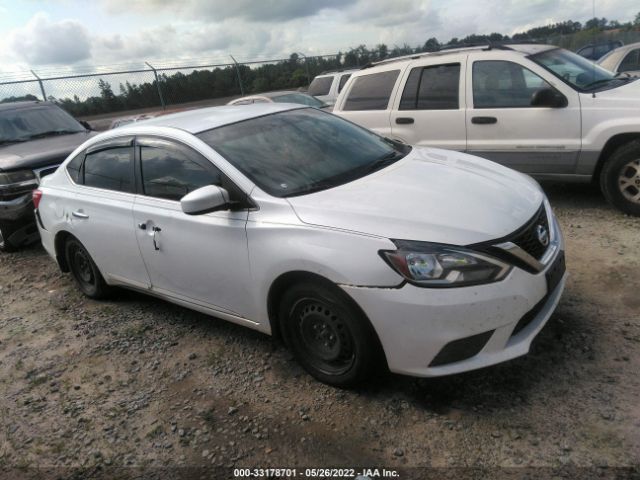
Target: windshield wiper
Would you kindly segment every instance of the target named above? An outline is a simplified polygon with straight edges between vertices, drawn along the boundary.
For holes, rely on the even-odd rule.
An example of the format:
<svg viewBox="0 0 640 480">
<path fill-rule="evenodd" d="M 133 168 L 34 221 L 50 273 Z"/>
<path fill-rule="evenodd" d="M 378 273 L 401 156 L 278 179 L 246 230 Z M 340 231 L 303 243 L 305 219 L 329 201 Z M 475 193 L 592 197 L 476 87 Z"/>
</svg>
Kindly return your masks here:
<svg viewBox="0 0 640 480">
<path fill-rule="evenodd" d="M 605 84 L 612 81 L 622 81 L 626 82 L 630 80 L 632 77 L 616 77 L 618 76 L 608 79 L 603 79 L 597 80 L 586 85 L 581 88 L 587 89 L 591 89 L 598 86 L 598 85 Z"/>
<path fill-rule="evenodd" d="M 70 134 L 79 133 L 82 131 L 80 130 L 50 130 L 52 131 L 47 131 L 32 135 L 28 136 L 26 140 L 30 140 L 34 139 L 43 138 L 50 136 L 63 135 Z"/>
<path fill-rule="evenodd" d="M 379 170 L 393 163 L 406 155 L 396 150 L 393 150 L 383 156 L 367 166 L 366 171 L 369 173 Z"/>
<path fill-rule="evenodd" d="M 10 139 L 6 140 L 0 140 L 0 145 L 5 145 L 17 143 L 21 143 L 25 141 L 27 141 L 23 139 Z"/>
</svg>

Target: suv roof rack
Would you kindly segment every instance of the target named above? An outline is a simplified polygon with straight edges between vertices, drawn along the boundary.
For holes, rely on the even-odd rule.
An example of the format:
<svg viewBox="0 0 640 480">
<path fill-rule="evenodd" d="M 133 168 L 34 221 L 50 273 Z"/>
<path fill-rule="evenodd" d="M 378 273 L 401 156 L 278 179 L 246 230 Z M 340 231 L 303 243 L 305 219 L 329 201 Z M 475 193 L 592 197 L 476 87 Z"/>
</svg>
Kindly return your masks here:
<svg viewBox="0 0 640 480">
<path fill-rule="evenodd" d="M 360 68 L 362 69 L 369 68 L 378 65 L 392 63 L 409 59 L 417 59 L 429 56 L 435 56 L 448 53 L 455 51 L 476 50 L 481 49 L 486 51 L 495 49 L 498 50 L 514 50 L 508 44 L 488 41 L 483 43 L 452 44 L 444 46 L 435 51 L 416 53 L 392 58 L 370 63 Z"/>
</svg>

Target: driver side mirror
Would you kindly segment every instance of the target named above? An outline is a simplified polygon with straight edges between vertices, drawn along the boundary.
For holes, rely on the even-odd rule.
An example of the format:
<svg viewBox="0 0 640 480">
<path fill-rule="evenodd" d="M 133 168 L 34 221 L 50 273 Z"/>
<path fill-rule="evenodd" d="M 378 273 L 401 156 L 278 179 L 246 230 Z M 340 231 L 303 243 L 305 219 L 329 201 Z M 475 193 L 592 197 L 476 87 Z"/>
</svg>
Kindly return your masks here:
<svg viewBox="0 0 640 480">
<path fill-rule="evenodd" d="M 192 215 L 199 215 L 221 210 L 225 210 L 229 208 L 229 195 L 227 190 L 215 185 L 208 185 L 193 191 L 184 196 L 180 201 L 182 210 L 185 214 Z"/>
<path fill-rule="evenodd" d="M 551 88 L 543 88 L 534 92 L 531 99 L 531 107 L 565 108 L 568 104 L 567 98 L 562 94 L 556 90 Z"/>
</svg>

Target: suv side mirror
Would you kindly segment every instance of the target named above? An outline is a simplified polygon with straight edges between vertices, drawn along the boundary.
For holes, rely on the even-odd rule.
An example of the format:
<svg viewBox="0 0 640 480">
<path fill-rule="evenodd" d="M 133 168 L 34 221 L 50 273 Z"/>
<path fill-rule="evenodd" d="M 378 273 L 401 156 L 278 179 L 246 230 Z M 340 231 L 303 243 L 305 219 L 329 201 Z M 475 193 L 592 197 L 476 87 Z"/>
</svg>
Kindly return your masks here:
<svg viewBox="0 0 640 480">
<path fill-rule="evenodd" d="M 193 191 L 184 196 L 180 201 L 181 207 L 183 212 L 189 215 L 197 215 L 209 213 L 220 210 L 225 210 L 229 208 L 229 195 L 226 190 L 218 186 L 212 185 L 208 185 Z"/>
<path fill-rule="evenodd" d="M 565 108 L 568 104 L 567 98 L 562 94 L 556 90 L 551 88 L 543 88 L 534 92 L 531 99 L 531 107 Z"/>
</svg>

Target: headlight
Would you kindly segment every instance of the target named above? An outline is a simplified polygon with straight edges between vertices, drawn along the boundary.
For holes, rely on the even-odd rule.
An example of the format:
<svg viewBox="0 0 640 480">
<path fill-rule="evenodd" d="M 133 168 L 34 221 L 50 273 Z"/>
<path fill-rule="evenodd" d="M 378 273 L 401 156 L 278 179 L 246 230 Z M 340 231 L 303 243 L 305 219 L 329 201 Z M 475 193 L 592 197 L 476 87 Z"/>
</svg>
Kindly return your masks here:
<svg viewBox="0 0 640 480">
<path fill-rule="evenodd" d="M 20 170 L 20 171 L 0 173 L 0 185 L 6 185 L 17 184 L 27 182 L 31 182 L 36 183 L 36 177 L 33 171 L 29 170 Z"/>
<path fill-rule="evenodd" d="M 440 288 L 468 286 L 495 282 L 504 278 L 510 270 L 511 266 L 493 257 L 460 247 L 424 242 L 393 240 L 399 250 L 381 250 L 380 255 L 395 270 L 410 282 L 419 286 Z"/>
</svg>

